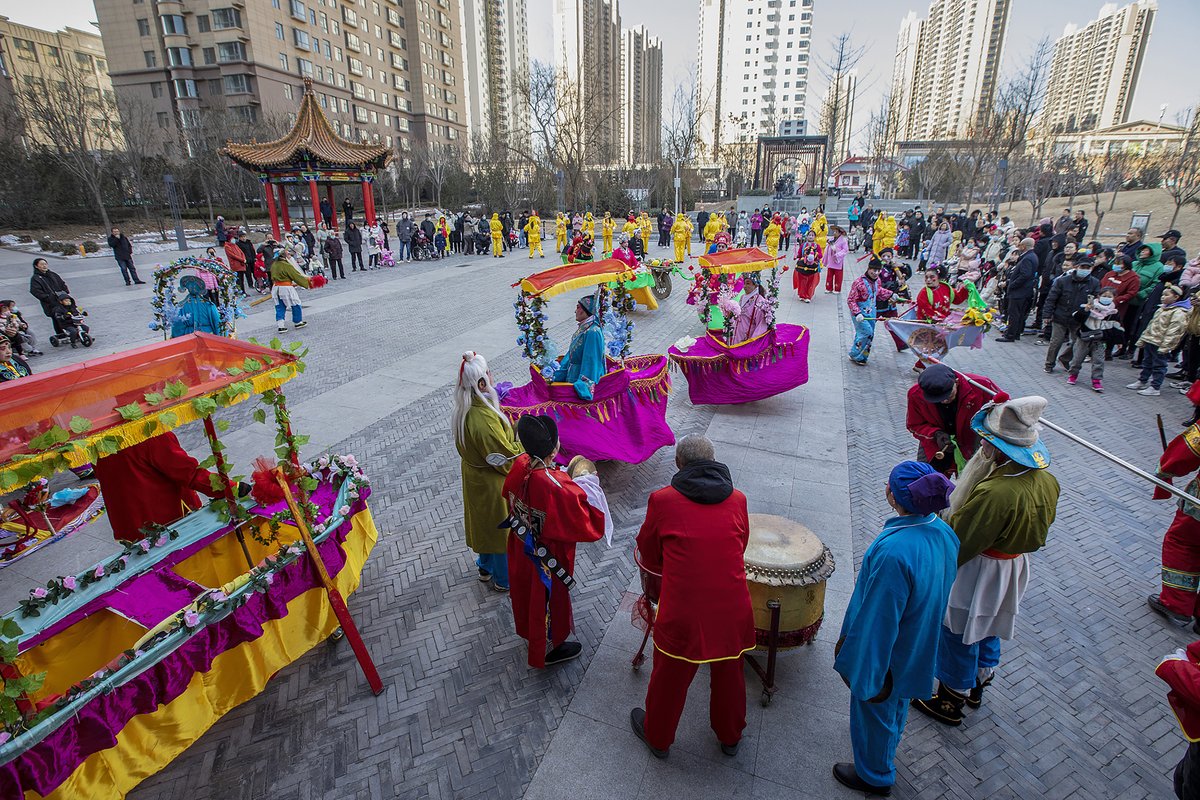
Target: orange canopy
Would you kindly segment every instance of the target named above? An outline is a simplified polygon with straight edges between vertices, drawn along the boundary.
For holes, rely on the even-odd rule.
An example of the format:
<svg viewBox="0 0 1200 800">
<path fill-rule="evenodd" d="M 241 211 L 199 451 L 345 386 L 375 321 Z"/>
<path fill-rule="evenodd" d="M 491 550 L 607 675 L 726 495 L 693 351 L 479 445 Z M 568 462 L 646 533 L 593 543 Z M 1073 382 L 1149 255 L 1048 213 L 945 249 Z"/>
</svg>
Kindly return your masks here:
<svg viewBox="0 0 1200 800">
<path fill-rule="evenodd" d="M 34 460 L 27 456 L 40 451 L 70 449 L 67 455 L 74 465 L 85 463 L 91 449 L 103 438 L 108 452 L 207 415 L 218 406 L 229 405 L 281 384 L 295 375 L 297 357 L 267 347 L 229 338 L 197 333 L 56 369 L 0 385 L 0 488 L 13 481 L 8 475 Z M 70 435 L 64 440 L 32 443 L 34 439 L 57 428 Z M 216 404 L 206 404 L 202 398 L 216 398 Z"/>
<path fill-rule="evenodd" d="M 699 263 L 702 268 L 712 273 L 735 273 L 752 272 L 770 268 L 776 265 L 777 257 L 773 257 L 758 248 L 739 248 L 699 256 Z"/>
<path fill-rule="evenodd" d="M 621 280 L 628 280 L 632 278 L 634 269 L 624 262 L 614 258 L 597 261 L 567 264 L 538 272 L 522 280 L 519 284 L 522 291 L 547 298 L 573 290 Z"/>
</svg>

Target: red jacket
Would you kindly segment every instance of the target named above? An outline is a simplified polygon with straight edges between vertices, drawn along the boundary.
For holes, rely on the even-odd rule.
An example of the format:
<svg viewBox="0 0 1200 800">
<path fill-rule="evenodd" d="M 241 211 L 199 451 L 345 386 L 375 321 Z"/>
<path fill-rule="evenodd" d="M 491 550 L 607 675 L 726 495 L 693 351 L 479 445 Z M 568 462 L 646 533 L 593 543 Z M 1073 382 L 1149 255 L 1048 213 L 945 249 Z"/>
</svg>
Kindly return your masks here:
<svg viewBox="0 0 1200 800">
<path fill-rule="evenodd" d="M 531 468 L 531 457 L 523 453 L 515 461 L 504 483 L 503 492 L 510 514 L 531 517 L 538 540 L 549 552 L 573 576 L 576 543 L 597 541 L 604 536 L 604 514 L 589 504 L 585 492 L 563 471 L 550 472 L 543 468 Z M 507 546 L 511 598 L 516 631 L 529 644 L 528 663 L 531 667 L 544 668 L 547 640 L 552 648 L 565 642 L 573 630 L 572 608 L 569 591 L 559 578 L 551 576 L 548 604 L 541 568 L 526 554 L 523 541 L 510 531 Z"/>
<path fill-rule="evenodd" d="M 1100 288 L 1113 287 L 1116 292 L 1114 299 L 1118 319 L 1123 314 L 1128 304 L 1138 293 L 1140 286 L 1140 280 L 1138 274 L 1128 268 L 1118 271 L 1109 270 L 1100 281 Z"/>
<path fill-rule="evenodd" d="M 923 322 L 939 322 L 946 319 L 950 313 L 952 303 L 962 303 L 968 299 L 969 293 L 965 286 L 961 286 L 957 291 L 953 291 L 949 285 L 941 282 L 936 289 L 931 290 L 924 286 L 915 291 L 917 314 L 917 319 Z"/>
<path fill-rule="evenodd" d="M 1186 649 L 1187 658 L 1183 660 L 1171 659 L 1165 661 L 1156 668 L 1155 674 L 1172 688 L 1167 698 L 1186 737 L 1191 742 L 1200 741 L 1200 640 L 1188 645 Z"/>
<path fill-rule="evenodd" d="M 964 459 L 969 459 L 977 447 L 977 436 L 970 425 L 973 416 L 992 399 L 989 394 L 971 384 L 961 374 L 957 376 L 957 407 L 955 417 L 955 430 L 945 431 L 954 437 Z M 941 413 L 934 405 L 926 401 L 919 385 L 914 385 L 908 390 L 906 426 L 919 442 L 927 458 L 931 460 L 938 451 L 934 437 L 937 431 L 945 429 Z M 993 391 L 998 391 L 998 387 L 988 378 L 967 373 L 969 378 L 987 387 Z"/>
<path fill-rule="evenodd" d="M 118 541 L 136 541 L 144 537 L 139 530 L 150 523 L 167 524 L 200 507 L 198 492 L 211 497 L 222 496 L 223 490 L 212 490 L 209 472 L 199 467 L 198 462 L 183 449 L 173 433 L 167 432 L 99 459 L 95 465 L 95 474 L 99 481 L 114 537 Z"/>
<path fill-rule="evenodd" d="M 736 658 L 755 646 L 755 626 L 744 566 L 744 553 L 750 536 L 746 496 L 736 489 L 719 503 L 701 503 L 688 498 L 672 485 L 655 492 L 649 498 L 646 517 L 636 540 L 642 566 L 663 576 L 661 593 L 653 630 L 655 648 L 670 656 L 693 662 L 708 662 Z M 671 482 L 677 486 L 679 478 L 696 465 L 689 465 Z"/>
<path fill-rule="evenodd" d="M 238 244 L 236 240 L 231 240 L 225 244 L 225 251 L 226 255 L 229 260 L 230 270 L 237 272 L 243 272 L 247 269 L 246 257 L 245 253 Z"/>
</svg>

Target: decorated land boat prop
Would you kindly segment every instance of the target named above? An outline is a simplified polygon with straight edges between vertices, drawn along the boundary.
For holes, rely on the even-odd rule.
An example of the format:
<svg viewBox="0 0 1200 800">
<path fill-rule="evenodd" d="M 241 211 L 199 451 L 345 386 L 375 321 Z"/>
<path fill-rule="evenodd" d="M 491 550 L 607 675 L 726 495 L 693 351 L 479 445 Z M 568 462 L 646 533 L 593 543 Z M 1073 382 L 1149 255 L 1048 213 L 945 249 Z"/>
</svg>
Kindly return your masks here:
<svg viewBox="0 0 1200 800">
<path fill-rule="evenodd" d="M 154 318 L 147 326 L 152 330 L 162 331 L 165 339 L 170 339 L 172 328 L 180 314 L 187 313 L 181 309 L 187 298 L 187 293 L 179 285 L 179 280 L 187 274 L 206 274 L 215 280 L 215 304 L 220 319 L 223 335 L 233 338 L 236 334 L 236 320 L 246 316 L 238 301 L 236 274 L 219 260 L 202 257 L 186 256 L 156 268 L 153 274 L 153 292 L 152 305 Z"/>
<path fill-rule="evenodd" d="M 29 377 L 0 390 L 0 488 L 12 489 L 73 466 L 96 462 L 189 422 L 201 421 L 214 454 L 200 466 L 213 469 L 213 487 L 225 495 L 173 522 L 115 534 L 136 539 L 91 568 L 33 589 L 18 609 L 0 618 L 0 673 L 5 685 L 0 705 L 0 796 L 55 799 L 120 798 L 177 756 L 228 711 L 261 692 L 272 675 L 342 628 L 353 646 L 358 636 L 340 598 L 355 590 L 378 533 L 366 504 L 370 489 L 353 456 L 327 456 L 300 466 L 297 450 L 307 438 L 293 434 L 280 386 L 304 369 L 298 344 L 284 350 L 203 334 L 194 334 Z M 229 423 L 212 419 L 220 410 L 256 397 L 263 405 L 252 413 L 257 421 L 275 420 L 281 466 L 259 465 L 252 497 L 238 499 L 217 434 Z M 382 689 L 368 655 L 363 667 L 374 690 Z"/>
<path fill-rule="evenodd" d="M 952 308 L 945 319 L 936 323 L 919 321 L 915 303 L 897 318 L 886 319 L 886 325 L 898 352 L 911 348 L 920 359 L 931 361 L 941 360 L 952 347 L 965 347 L 971 349 L 981 349 L 986 334 L 994 320 L 994 313 L 980 296 L 974 284 L 968 281 L 964 283 L 968 291 L 966 307 L 962 308 Z"/>
<path fill-rule="evenodd" d="M 600 261 L 569 264 L 535 273 L 519 282 L 520 294 L 514 305 L 520 336 L 517 341 L 530 365 L 531 382 L 507 391 L 501 399 L 502 410 L 514 421 L 524 414 L 554 415 L 558 424 L 562 460 L 581 454 L 592 461 L 611 460 L 640 463 L 662 447 L 674 444 L 674 435 L 664 419 L 670 385 L 667 357 L 659 354 L 630 355 L 634 323 L 626 316 L 634 303 L 624 285 L 632 277 L 630 267 L 614 258 Z M 606 372 L 591 388 L 592 400 L 582 400 L 573 383 L 555 382 L 552 377 L 559 365 L 555 345 L 546 330 L 546 304 L 550 298 L 570 291 L 594 289 L 595 315 L 603 327 L 606 349 Z"/>
<path fill-rule="evenodd" d="M 699 306 L 706 333 L 699 339 L 688 337 L 669 348 L 668 354 L 673 365 L 685 374 L 692 404 L 737 404 L 756 401 L 780 394 L 803 384 L 808 380 L 807 358 L 810 334 L 805 326 L 777 323 L 774 316 L 778 308 L 779 268 L 776 259 L 757 248 L 742 248 L 700 256 L 698 271 L 687 302 Z M 767 294 L 766 331 L 745 341 L 734 344 L 736 298 L 744 273 L 753 273 Z"/>
</svg>

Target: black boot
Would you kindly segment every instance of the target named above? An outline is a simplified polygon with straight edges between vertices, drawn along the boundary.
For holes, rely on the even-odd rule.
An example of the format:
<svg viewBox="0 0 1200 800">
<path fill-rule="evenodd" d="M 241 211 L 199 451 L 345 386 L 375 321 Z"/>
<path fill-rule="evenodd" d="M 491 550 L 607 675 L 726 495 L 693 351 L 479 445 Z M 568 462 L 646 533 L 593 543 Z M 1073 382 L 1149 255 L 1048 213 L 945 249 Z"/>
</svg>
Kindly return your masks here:
<svg viewBox="0 0 1200 800">
<path fill-rule="evenodd" d="M 951 726 L 960 726 L 964 718 L 963 709 L 968 697 L 939 683 L 937 691 L 931 699 L 914 699 L 910 702 L 914 708 L 943 724 Z"/>
<path fill-rule="evenodd" d="M 994 673 L 988 676 L 985 680 L 981 681 L 977 678 L 976 686 L 972 689 L 967 698 L 966 705 L 973 709 L 977 709 L 981 707 L 982 703 L 983 690 L 993 682 L 994 677 Z"/>
</svg>

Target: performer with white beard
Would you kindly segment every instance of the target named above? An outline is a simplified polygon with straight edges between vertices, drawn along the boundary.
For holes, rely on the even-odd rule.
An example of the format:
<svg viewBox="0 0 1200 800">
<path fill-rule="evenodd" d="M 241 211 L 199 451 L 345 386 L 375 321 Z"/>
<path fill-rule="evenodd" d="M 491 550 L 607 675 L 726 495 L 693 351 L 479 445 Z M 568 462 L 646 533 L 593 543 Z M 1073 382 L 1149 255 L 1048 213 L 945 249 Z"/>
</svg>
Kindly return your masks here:
<svg viewBox="0 0 1200 800">
<path fill-rule="evenodd" d="M 1019 606 L 1030 576 L 1028 554 L 1042 548 L 1054 518 L 1061 488 L 1049 470 L 1050 454 L 1039 438 L 1039 420 L 1048 401 L 1037 396 L 1012 399 L 1000 392 L 972 419 L 971 428 L 979 435 L 980 447 L 967 463 L 952 494 L 947 521 L 960 539 L 957 576 L 951 591 L 938 650 L 938 689 L 931 699 L 913 699 L 912 706 L 946 725 L 961 725 L 964 705 L 979 708 L 984 688 L 991 683 L 1000 658 L 1000 639 L 1012 639 Z"/>
<path fill-rule="evenodd" d="M 507 458 L 520 454 L 522 449 L 507 418 L 500 409 L 500 402 L 485 358 L 472 350 L 463 354 L 455 390 L 451 423 L 457 449 L 462 459 L 461 469 L 464 510 L 464 524 L 467 544 L 476 554 L 479 580 L 497 591 L 509 591 L 507 556 L 508 529 L 499 527 L 509 514 L 501 490 L 512 461 L 497 465 L 488 464 L 487 455 L 498 453 Z"/>
</svg>

